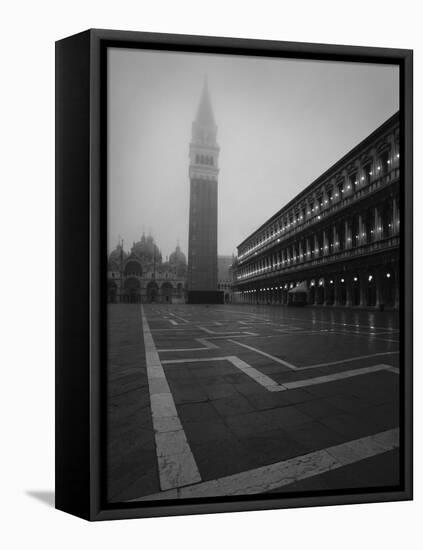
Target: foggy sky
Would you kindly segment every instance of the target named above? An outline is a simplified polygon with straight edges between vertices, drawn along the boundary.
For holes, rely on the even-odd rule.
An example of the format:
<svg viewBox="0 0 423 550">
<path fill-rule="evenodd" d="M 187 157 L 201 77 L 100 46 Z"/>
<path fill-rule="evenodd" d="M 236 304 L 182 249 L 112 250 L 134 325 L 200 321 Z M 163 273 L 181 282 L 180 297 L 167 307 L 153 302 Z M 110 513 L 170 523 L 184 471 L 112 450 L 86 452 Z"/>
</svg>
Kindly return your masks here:
<svg viewBox="0 0 423 550">
<path fill-rule="evenodd" d="M 187 254 L 189 200 L 188 155 L 191 129 L 206 74 L 218 131 L 218 142 L 220 146 L 218 192 L 218 254 L 231 254 L 242 240 L 396 111 L 399 107 L 399 74 L 396 66 L 260 58 L 120 49 L 109 49 L 108 213 L 109 251 L 115 247 L 119 236 L 124 239 L 124 247 L 128 250 L 144 231 L 153 235 L 164 257 L 173 251 L 179 238 L 181 249 Z"/>
</svg>

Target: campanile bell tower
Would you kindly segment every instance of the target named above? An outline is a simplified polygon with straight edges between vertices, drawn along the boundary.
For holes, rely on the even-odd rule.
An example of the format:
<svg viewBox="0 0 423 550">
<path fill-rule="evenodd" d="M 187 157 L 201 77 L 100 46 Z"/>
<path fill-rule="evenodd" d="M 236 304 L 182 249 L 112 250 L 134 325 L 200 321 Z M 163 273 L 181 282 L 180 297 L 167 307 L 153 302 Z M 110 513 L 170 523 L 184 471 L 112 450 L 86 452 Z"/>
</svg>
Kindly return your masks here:
<svg viewBox="0 0 423 550">
<path fill-rule="evenodd" d="M 195 119 L 192 125 L 192 135 L 189 152 L 190 163 L 189 168 L 190 192 L 189 235 L 188 266 L 188 298 L 190 302 L 197 302 L 216 301 L 213 297 L 213 293 L 217 293 L 217 207 L 218 163 L 219 147 L 217 143 L 217 127 L 215 122 L 206 78 Z"/>
</svg>

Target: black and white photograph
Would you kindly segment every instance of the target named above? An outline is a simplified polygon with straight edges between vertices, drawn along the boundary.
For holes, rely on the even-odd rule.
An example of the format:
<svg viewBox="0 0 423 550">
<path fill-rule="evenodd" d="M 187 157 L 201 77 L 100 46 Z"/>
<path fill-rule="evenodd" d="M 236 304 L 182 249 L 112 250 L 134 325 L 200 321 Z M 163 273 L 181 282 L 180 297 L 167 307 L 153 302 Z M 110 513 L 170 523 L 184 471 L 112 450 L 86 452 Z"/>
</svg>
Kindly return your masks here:
<svg viewBox="0 0 423 550">
<path fill-rule="evenodd" d="M 395 491 L 403 484 L 401 414 L 402 208 L 400 68 L 395 64 L 151 50 L 110 46 L 107 50 L 107 274 L 107 279 L 106 450 L 106 499 L 110 505 L 257 496 L 283 497 Z"/>
</svg>

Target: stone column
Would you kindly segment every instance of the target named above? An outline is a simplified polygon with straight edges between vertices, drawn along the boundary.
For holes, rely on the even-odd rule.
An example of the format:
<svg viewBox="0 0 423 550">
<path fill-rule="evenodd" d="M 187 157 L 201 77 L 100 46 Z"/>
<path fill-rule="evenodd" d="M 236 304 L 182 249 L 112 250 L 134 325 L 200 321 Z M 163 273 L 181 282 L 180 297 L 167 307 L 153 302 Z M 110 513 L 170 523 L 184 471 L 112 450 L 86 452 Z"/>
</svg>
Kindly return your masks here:
<svg viewBox="0 0 423 550">
<path fill-rule="evenodd" d="M 332 229 L 333 233 L 333 246 L 331 252 L 337 252 L 339 249 L 339 243 L 338 245 L 335 243 L 338 243 L 338 234 L 337 229 L 335 224 L 334 224 Z"/>
<path fill-rule="evenodd" d="M 374 207 L 374 227 L 373 240 L 376 241 L 380 239 L 381 237 L 381 229 L 380 231 L 381 226 L 381 222 L 378 207 Z"/>
<path fill-rule="evenodd" d="M 399 232 L 399 224 L 400 220 L 398 203 L 397 198 L 393 198 L 393 209 L 392 230 L 392 235 L 397 235 Z"/>
<path fill-rule="evenodd" d="M 340 306 L 341 304 L 341 292 L 342 284 L 340 281 L 340 276 L 335 276 L 334 279 L 334 305 L 336 306 Z"/>
<path fill-rule="evenodd" d="M 384 303 L 383 286 L 384 282 L 383 277 L 383 268 L 379 267 L 375 270 L 375 276 L 376 298 L 376 307 L 378 307 L 382 304 Z"/>
<path fill-rule="evenodd" d="M 350 274 L 344 276 L 345 280 L 346 290 L 346 305 L 347 307 L 351 307 L 352 305 L 353 291 L 352 287 L 353 283 L 352 278 Z"/>
<path fill-rule="evenodd" d="M 327 234 L 327 230 L 323 231 L 323 255 L 328 255 L 330 251 L 329 250 L 329 244 Z"/>
<path fill-rule="evenodd" d="M 320 256 L 320 252 L 318 240 L 316 233 L 314 236 L 314 247 L 313 245 L 314 253 L 314 258 L 316 258 Z"/>
<path fill-rule="evenodd" d="M 394 264 L 393 268 L 393 272 L 395 280 L 394 295 L 394 307 L 395 309 L 399 309 L 400 303 L 400 292 L 399 285 L 400 281 L 399 278 L 400 277 L 398 265 Z"/>
<path fill-rule="evenodd" d="M 359 237 L 358 244 L 361 245 L 365 244 L 366 242 L 365 225 L 363 221 L 363 216 L 361 215 L 359 215 L 358 220 L 358 227 Z"/>
<path fill-rule="evenodd" d="M 359 274 L 360 294 L 360 307 L 366 307 L 367 305 L 367 298 L 368 280 L 368 276 L 366 271 L 362 270 Z"/>
<path fill-rule="evenodd" d="M 345 236 L 344 249 L 351 249 L 352 245 L 351 229 L 349 220 L 345 220 L 344 222 L 345 232 Z"/>
</svg>

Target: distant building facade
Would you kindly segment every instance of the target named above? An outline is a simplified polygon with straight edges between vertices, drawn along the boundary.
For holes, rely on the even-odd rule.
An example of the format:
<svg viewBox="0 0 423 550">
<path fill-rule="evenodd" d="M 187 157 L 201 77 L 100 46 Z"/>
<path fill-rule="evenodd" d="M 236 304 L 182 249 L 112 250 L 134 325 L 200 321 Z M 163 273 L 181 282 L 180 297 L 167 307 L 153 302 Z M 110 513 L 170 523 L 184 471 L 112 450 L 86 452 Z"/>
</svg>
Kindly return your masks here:
<svg viewBox="0 0 423 550">
<path fill-rule="evenodd" d="M 239 245 L 234 286 L 234 299 L 241 303 L 288 304 L 303 292 L 306 304 L 335 306 L 399 308 L 400 176 L 399 113 L 388 120 L 300 193 Z M 298 287 L 297 293 L 291 291 Z"/>
<path fill-rule="evenodd" d="M 217 291 L 217 205 L 218 163 L 219 147 L 217 143 L 217 129 L 211 104 L 207 83 L 205 82 L 195 120 L 192 125 L 192 137 L 189 153 L 190 163 L 189 167 L 190 189 L 189 234 L 188 265 L 187 288 L 189 293 Z"/>
<path fill-rule="evenodd" d="M 187 271 L 187 265 L 186 258 L 178 245 L 175 250 L 166 261 L 162 261 L 162 255 L 152 236 L 143 235 L 139 241 L 133 244 L 130 252 L 126 252 L 120 242 L 110 254 L 108 260 L 108 303 L 184 303 Z"/>
<path fill-rule="evenodd" d="M 224 300 L 226 304 L 232 301 L 232 289 L 233 281 L 232 266 L 234 258 L 230 255 L 218 255 L 218 290 L 224 292 Z"/>
</svg>

